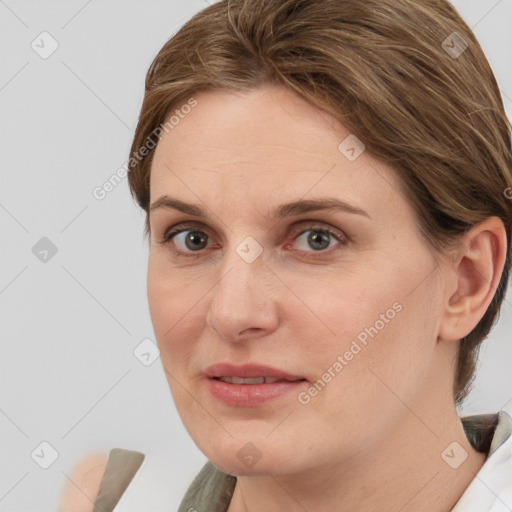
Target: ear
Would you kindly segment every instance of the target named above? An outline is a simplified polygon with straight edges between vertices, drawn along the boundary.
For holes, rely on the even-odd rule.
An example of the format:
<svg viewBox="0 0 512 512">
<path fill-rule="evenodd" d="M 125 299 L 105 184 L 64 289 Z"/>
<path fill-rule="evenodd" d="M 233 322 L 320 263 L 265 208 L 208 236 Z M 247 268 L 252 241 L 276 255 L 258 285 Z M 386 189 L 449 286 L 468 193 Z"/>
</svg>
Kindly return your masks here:
<svg viewBox="0 0 512 512">
<path fill-rule="evenodd" d="M 456 255 L 448 270 L 453 278 L 453 286 L 447 292 L 446 302 L 439 332 L 439 338 L 450 341 L 456 341 L 468 335 L 484 315 L 493 298 L 500 281 L 506 258 L 507 244 L 507 235 L 503 222 L 497 217 L 489 217 L 473 227 L 463 236 Z"/>
</svg>

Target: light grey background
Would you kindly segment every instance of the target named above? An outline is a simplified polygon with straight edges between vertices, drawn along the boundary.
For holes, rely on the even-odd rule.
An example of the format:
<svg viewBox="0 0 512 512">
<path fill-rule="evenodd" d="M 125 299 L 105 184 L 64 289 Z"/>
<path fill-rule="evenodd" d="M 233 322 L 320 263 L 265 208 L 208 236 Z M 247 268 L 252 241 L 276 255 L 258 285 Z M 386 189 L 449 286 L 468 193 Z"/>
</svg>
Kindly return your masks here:
<svg viewBox="0 0 512 512">
<path fill-rule="evenodd" d="M 194 13 L 208 5 L 205 0 L 114 1 L 110 0 L 27 1 L 0 0 L 0 47 L 2 62 L 0 79 L 2 168 L 0 193 L 1 265 L 0 279 L 1 321 L 1 374 L 0 434 L 2 453 L 0 460 L 0 511 L 7 512 L 56 510 L 62 487 L 74 464 L 86 454 L 122 447 L 142 451 L 154 460 L 160 476 L 154 484 L 168 510 L 174 510 L 193 477 L 206 460 L 190 439 L 177 415 L 159 360 L 145 367 L 132 352 L 146 338 L 154 339 L 146 298 L 146 271 L 148 251 L 142 235 L 144 217 L 130 197 L 126 178 L 102 200 L 94 199 L 93 188 L 100 186 L 126 162 L 143 95 L 144 76 L 159 47 Z M 466 414 L 506 410 L 512 413 L 512 386 L 511 301 L 509 293 L 497 326 L 482 350 L 480 369 L 474 390 L 462 411 Z M 512 111 L 512 0 L 459 0 L 454 3 L 478 37 L 495 72 L 510 118 Z M 57 247 L 57 253 L 41 262 L 31 249 L 45 236 Z M 45 60 L 31 48 L 33 40 L 41 52 L 51 50 L 51 40 L 39 34 L 45 30 L 58 42 L 58 49 Z M 40 467 L 52 453 L 41 442 L 51 443 L 59 456 L 47 470 Z"/>
</svg>

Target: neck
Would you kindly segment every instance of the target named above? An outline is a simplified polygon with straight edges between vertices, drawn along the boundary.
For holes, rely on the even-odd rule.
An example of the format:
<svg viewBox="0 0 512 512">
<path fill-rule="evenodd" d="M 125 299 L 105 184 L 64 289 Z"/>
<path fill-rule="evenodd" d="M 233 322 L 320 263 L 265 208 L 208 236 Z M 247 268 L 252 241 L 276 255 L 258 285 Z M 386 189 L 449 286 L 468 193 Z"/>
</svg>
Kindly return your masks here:
<svg viewBox="0 0 512 512">
<path fill-rule="evenodd" d="M 385 509 L 406 512 L 447 512 L 454 506 L 485 461 L 486 455 L 475 451 L 467 439 L 452 402 L 446 399 L 441 406 L 432 398 L 433 393 L 430 398 L 433 414 L 417 413 L 420 409 L 416 407 L 408 407 L 403 419 L 381 443 L 369 450 L 358 453 L 357 458 L 342 461 L 335 467 L 318 466 L 300 474 L 278 474 L 266 476 L 242 476 L 238 478 L 228 512 L 286 511 L 295 512 L 313 511 L 366 512 Z M 441 455 L 454 466 L 462 460 L 463 449 L 469 456 L 455 469 L 446 462 Z M 424 395 L 417 403 L 426 403 Z"/>
</svg>

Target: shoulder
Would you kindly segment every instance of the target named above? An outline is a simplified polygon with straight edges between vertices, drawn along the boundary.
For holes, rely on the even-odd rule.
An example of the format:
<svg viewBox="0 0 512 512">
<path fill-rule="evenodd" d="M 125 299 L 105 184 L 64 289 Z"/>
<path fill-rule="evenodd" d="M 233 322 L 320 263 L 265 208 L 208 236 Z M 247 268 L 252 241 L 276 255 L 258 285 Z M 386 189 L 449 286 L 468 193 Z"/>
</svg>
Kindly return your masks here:
<svg viewBox="0 0 512 512">
<path fill-rule="evenodd" d="M 99 492 L 100 486 L 109 458 L 109 454 L 98 453 L 86 456 L 77 463 L 67 477 L 62 494 L 59 508 L 59 512 L 93 512 L 94 506 L 94 502 Z"/>
<path fill-rule="evenodd" d="M 59 512 L 92 512 L 96 510 L 112 511 L 119 501 L 141 466 L 145 458 L 144 454 L 137 451 L 120 448 L 113 448 L 108 455 L 104 454 L 94 454 L 83 459 L 75 466 L 71 474 L 67 479 L 60 506 Z"/>
</svg>

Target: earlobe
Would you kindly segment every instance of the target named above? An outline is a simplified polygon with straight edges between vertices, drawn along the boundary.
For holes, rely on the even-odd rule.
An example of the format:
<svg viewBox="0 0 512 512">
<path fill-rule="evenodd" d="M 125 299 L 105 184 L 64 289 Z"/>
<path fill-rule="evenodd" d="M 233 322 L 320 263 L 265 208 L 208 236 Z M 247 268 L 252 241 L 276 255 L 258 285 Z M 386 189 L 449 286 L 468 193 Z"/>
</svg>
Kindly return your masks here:
<svg viewBox="0 0 512 512">
<path fill-rule="evenodd" d="M 473 330 L 485 313 L 493 298 L 500 281 L 506 259 L 507 241 L 507 236 L 503 222 L 498 217 L 490 217 L 471 228 L 461 239 L 461 244 L 456 256 L 453 260 L 449 271 L 455 274 L 456 288 L 447 298 L 443 316 L 440 326 L 439 338 L 449 341 L 456 341 L 466 336 Z"/>
</svg>

